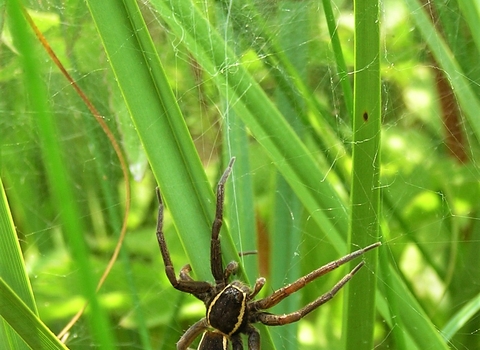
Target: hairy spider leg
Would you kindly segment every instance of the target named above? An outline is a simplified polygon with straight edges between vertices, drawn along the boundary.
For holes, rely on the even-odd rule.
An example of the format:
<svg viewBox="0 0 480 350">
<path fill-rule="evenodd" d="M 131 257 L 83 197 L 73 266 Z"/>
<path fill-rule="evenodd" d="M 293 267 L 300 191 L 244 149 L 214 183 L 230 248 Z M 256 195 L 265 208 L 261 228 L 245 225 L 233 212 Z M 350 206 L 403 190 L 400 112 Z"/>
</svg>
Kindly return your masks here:
<svg viewBox="0 0 480 350">
<path fill-rule="evenodd" d="M 259 350 L 260 348 L 260 334 L 258 330 L 254 327 L 250 325 L 249 325 L 245 331 L 246 336 L 247 334 L 248 344 L 248 349 L 251 350 Z M 230 337 L 230 339 L 232 346 L 232 350 L 243 350 L 243 342 L 240 334 L 236 334 L 236 335 Z"/>
<path fill-rule="evenodd" d="M 211 248 L 211 271 L 217 285 L 223 285 L 221 286 L 227 285 L 226 274 L 223 268 L 221 246 L 219 236 L 223 220 L 224 193 L 225 191 L 224 186 L 232 170 L 233 165 L 235 161 L 235 157 L 232 157 L 228 165 L 218 183 L 216 193 L 216 212 L 214 221 L 212 225 Z"/>
<path fill-rule="evenodd" d="M 353 270 L 342 278 L 332 289 L 325 293 L 315 300 L 299 310 L 288 314 L 280 315 L 275 315 L 267 313 L 261 313 L 257 314 L 257 321 L 269 326 L 275 326 L 289 324 L 298 321 L 309 313 L 330 300 L 334 297 L 337 293 L 360 269 L 364 264 L 363 260 L 362 262 L 355 266 Z"/>
<path fill-rule="evenodd" d="M 210 283 L 201 281 L 195 281 L 190 278 L 181 277 L 182 275 L 188 275 L 189 267 L 182 268 L 180 279 L 177 280 L 174 269 L 166 243 L 163 231 L 163 217 L 164 207 L 160 191 L 160 190 L 157 186 L 156 191 L 159 203 L 158 216 L 156 234 L 158 242 L 161 252 L 165 267 L 166 274 L 171 284 L 175 289 L 192 294 L 200 299 L 203 294 L 211 290 L 212 287 Z"/>
<path fill-rule="evenodd" d="M 307 284 L 321 276 L 356 258 L 364 253 L 381 245 L 382 243 L 378 242 L 353 252 L 337 260 L 331 262 L 313 271 L 293 282 L 275 291 L 269 296 L 259 300 L 252 302 L 252 309 L 257 310 L 263 310 L 268 309 L 276 305 L 286 297 L 302 288 Z"/>
<path fill-rule="evenodd" d="M 185 332 L 177 343 L 177 349 L 180 350 L 184 350 L 188 349 L 188 346 L 202 333 L 206 333 L 208 328 L 208 325 L 205 317 L 202 318 L 202 319 L 197 322 L 193 325 Z"/>
</svg>

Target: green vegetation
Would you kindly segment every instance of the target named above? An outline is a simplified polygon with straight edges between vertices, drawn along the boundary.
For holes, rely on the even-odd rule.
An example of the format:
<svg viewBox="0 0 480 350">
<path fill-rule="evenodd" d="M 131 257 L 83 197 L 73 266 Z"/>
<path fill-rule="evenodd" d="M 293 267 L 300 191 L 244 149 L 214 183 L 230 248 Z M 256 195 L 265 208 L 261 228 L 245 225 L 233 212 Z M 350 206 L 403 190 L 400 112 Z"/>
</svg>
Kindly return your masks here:
<svg viewBox="0 0 480 350">
<path fill-rule="evenodd" d="M 480 8 L 474 1 L 422 3 L 416 0 L 390 1 L 383 4 L 368 0 L 356 1 L 356 12 L 350 3 L 239 0 L 235 1 L 150 0 L 139 8 L 134 1 L 105 1 L 22 2 L 62 63 L 96 108 L 121 144 L 132 176 L 132 193 L 127 235 L 118 259 L 99 294 L 93 291 L 111 256 L 120 233 L 125 202 L 124 180 L 117 157 L 107 136 L 49 56 L 22 16 L 19 0 L 11 0 L 7 6 L 0 2 L 2 39 L 0 54 L 1 161 L 0 312 L 0 348 L 63 348 L 54 337 L 88 300 L 87 312 L 71 330 L 66 347 L 171 349 L 186 328 L 204 315 L 204 307 L 193 298 L 175 291 L 167 281 L 155 236 L 157 205 L 154 188 L 159 185 L 166 202 L 166 236 L 176 270 L 190 262 L 195 279 L 211 280 L 209 260 L 209 233 L 215 209 L 214 187 L 230 156 L 238 157 L 228 184 L 222 246 L 225 262 L 240 258 L 243 268 L 238 277 L 253 283 L 260 274 L 268 279 L 263 295 L 356 248 L 381 239 L 383 246 L 365 257 L 366 265 L 339 296 L 296 324 L 272 329 L 260 326 L 263 349 L 419 349 L 476 348 L 478 340 L 480 220 L 479 118 L 480 102 Z M 274 314 L 295 311 L 332 287 L 349 270 L 346 266 L 320 279 L 271 310 Z M 257 248 L 257 255 L 237 255 Z"/>
</svg>

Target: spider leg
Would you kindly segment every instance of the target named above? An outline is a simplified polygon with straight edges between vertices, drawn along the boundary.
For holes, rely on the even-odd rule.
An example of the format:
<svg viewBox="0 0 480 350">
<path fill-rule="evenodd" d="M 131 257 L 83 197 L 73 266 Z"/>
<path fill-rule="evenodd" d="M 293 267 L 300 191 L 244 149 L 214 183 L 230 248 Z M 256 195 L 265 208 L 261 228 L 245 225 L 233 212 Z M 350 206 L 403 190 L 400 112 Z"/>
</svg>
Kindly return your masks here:
<svg viewBox="0 0 480 350">
<path fill-rule="evenodd" d="M 224 277 L 224 281 L 228 281 L 229 278 L 232 274 L 235 275 L 238 269 L 238 263 L 235 261 L 231 261 L 227 266 L 225 269 L 223 279 Z"/>
<path fill-rule="evenodd" d="M 243 342 L 240 335 L 241 334 L 237 334 L 232 336 L 231 335 L 230 339 L 232 346 L 232 350 L 243 350 Z"/>
<path fill-rule="evenodd" d="M 222 224 L 223 218 L 224 192 L 224 186 L 232 170 L 235 159 L 235 157 L 232 157 L 227 167 L 219 181 L 217 186 L 216 201 L 216 212 L 214 221 L 212 226 L 211 247 L 211 268 L 212 274 L 215 280 L 216 284 L 221 284 L 227 282 L 224 279 L 225 274 L 223 268 L 221 250 L 219 235 Z"/>
<path fill-rule="evenodd" d="M 179 281 L 176 279 L 175 272 L 170 256 L 166 243 L 163 231 L 163 216 L 164 206 L 159 188 L 157 186 L 156 191 L 159 203 L 157 227 L 156 234 L 165 267 L 165 271 L 168 278 L 173 287 L 181 291 L 190 293 L 197 296 L 210 290 L 212 286 L 207 282 L 195 281 L 189 277 L 182 277 L 189 274 L 186 267 L 182 268 Z"/>
<path fill-rule="evenodd" d="M 378 242 L 353 252 L 337 260 L 331 262 L 311 272 L 288 285 L 285 286 L 277 290 L 269 296 L 251 303 L 251 309 L 260 310 L 268 309 L 276 305 L 286 297 L 302 288 L 309 283 L 319 277 L 358 257 L 368 251 L 382 245 Z"/>
<path fill-rule="evenodd" d="M 258 277 L 255 283 L 255 284 L 248 297 L 249 300 L 253 299 L 260 291 L 263 287 L 264 286 L 266 281 L 265 278 L 261 277 L 259 279 Z"/>
<path fill-rule="evenodd" d="M 273 326 L 289 324 L 295 322 L 299 320 L 309 313 L 328 301 L 332 299 L 341 288 L 352 278 L 355 273 L 359 271 L 364 264 L 363 260 L 348 274 L 343 277 L 332 289 L 321 296 L 315 300 L 299 310 L 288 314 L 282 315 L 275 315 L 267 313 L 259 313 L 256 317 L 257 321 L 269 326 Z"/>
<path fill-rule="evenodd" d="M 187 350 L 189 345 L 203 332 L 204 332 L 208 329 L 208 325 L 206 319 L 207 318 L 203 318 L 197 322 L 193 325 L 185 332 L 177 343 L 177 350 Z"/>
<path fill-rule="evenodd" d="M 260 348 L 260 335 L 258 330 L 252 326 L 249 326 L 247 330 L 246 329 L 246 333 L 248 336 L 248 349 L 251 350 L 259 350 Z"/>
</svg>

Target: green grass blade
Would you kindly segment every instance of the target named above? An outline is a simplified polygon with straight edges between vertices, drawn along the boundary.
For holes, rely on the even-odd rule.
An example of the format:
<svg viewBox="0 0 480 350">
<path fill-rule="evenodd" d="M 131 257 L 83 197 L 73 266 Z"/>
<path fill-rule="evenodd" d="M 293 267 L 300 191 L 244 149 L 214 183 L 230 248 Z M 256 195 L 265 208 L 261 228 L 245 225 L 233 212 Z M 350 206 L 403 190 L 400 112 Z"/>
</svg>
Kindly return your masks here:
<svg viewBox="0 0 480 350">
<path fill-rule="evenodd" d="M 331 39 L 333 52 L 334 52 L 337 69 L 344 96 L 346 108 L 348 112 L 350 119 L 352 119 L 353 113 L 353 102 L 352 87 L 349 78 L 348 72 L 345 61 L 341 46 L 340 40 L 338 34 L 337 25 L 332 8 L 331 1 L 327 0 L 322 0 L 322 2 L 326 19 Z"/>
<path fill-rule="evenodd" d="M 22 14 L 21 6 L 18 1 L 11 1 L 8 5 L 8 11 L 11 21 L 14 42 L 23 56 L 23 66 L 28 82 L 27 86 L 32 102 L 32 107 L 36 112 L 36 120 L 43 158 L 45 163 L 49 187 L 52 192 L 64 229 L 65 234 L 69 241 L 72 253 L 78 266 L 83 295 L 89 302 L 91 310 L 88 317 L 92 332 L 98 345 L 106 349 L 113 348 L 113 337 L 105 313 L 100 307 L 95 290 L 94 278 L 92 272 L 84 239 L 84 232 L 79 209 L 74 198 L 72 184 L 69 180 L 69 176 L 61 146 L 58 141 L 56 126 L 48 104 L 48 99 L 39 71 L 40 64 L 35 55 L 32 34 L 27 31 L 28 25 Z"/>
<path fill-rule="evenodd" d="M 399 311 L 399 315 L 394 315 L 394 317 L 399 316 L 401 319 L 400 324 L 401 330 L 408 332 L 408 334 L 414 341 L 419 349 L 449 349 L 449 347 L 434 324 L 431 321 L 429 317 L 398 275 L 399 274 L 392 273 L 389 280 L 392 283 L 386 288 L 392 288 L 396 296 L 396 303 Z"/>
<path fill-rule="evenodd" d="M 477 48 L 477 52 L 480 53 L 480 3 L 472 1 L 459 1 L 458 5 L 464 17 L 467 22 L 474 41 Z"/>
<path fill-rule="evenodd" d="M 270 266 L 274 267 L 270 274 L 269 285 L 275 288 L 282 286 L 287 282 L 292 282 L 302 275 L 301 265 L 298 253 L 298 249 L 301 245 L 302 236 L 301 227 L 303 227 L 301 221 L 303 218 L 301 205 L 291 189 L 282 177 L 277 172 L 277 177 L 272 220 L 271 227 L 271 253 Z M 298 324 L 296 323 L 271 330 L 272 335 L 277 349 L 297 349 L 299 346 L 298 335 Z M 273 313 L 278 314 L 285 314 L 301 308 L 301 296 L 298 294 L 293 294 L 270 311 Z"/>
<path fill-rule="evenodd" d="M 251 171 L 248 136 L 247 130 L 241 119 L 231 107 L 228 100 L 222 100 L 221 102 L 224 109 L 223 138 L 223 164 L 227 164 L 234 155 L 236 157 L 235 166 L 226 187 L 226 204 L 227 216 L 229 219 L 229 228 L 232 233 L 232 237 L 240 252 L 257 250 L 257 234 L 255 218 L 255 207 L 252 176 L 250 175 Z M 247 277 L 246 281 L 252 283 L 259 275 L 257 260 L 253 255 L 249 257 L 242 257 L 242 265 Z M 223 31 L 225 41 L 234 43 L 237 42 L 230 24 L 223 12 L 219 9 L 219 32 Z M 225 61 L 230 60 L 226 56 Z"/>
<path fill-rule="evenodd" d="M 0 236 L 0 249 L 3 253 L 0 256 L 0 275 L 32 311 L 36 314 L 37 310 L 30 282 L 26 270 L 25 265 L 19 243 L 15 230 L 1 178 L 0 179 L 0 232 L 3 232 Z"/>
<path fill-rule="evenodd" d="M 0 177 L 0 233 L 0 250 L 3 254 L 0 254 L 0 276 L 15 292 L 18 297 L 31 309 L 34 314 L 37 314 L 36 306 L 32 291 L 30 282 L 27 275 L 23 258 L 14 226 L 4 189 L 2 180 Z M 0 346 L 3 348 L 11 348 L 20 349 L 27 348 L 18 335 L 7 323 L 0 327 Z M 2 319 L 0 323 L 6 322 Z"/>
<path fill-rule="evenodd" d="M 344 146 L 342 140 L 335 131 L 338 127 L 335 123 L 333 118 L 329 117 L 316 95 L 307 85 L 300 69 L 296 66 L 284 47 L 279 43 L 278 36 L 270 31 L 271 25 L 264 17 L 261 10 L 250 0 L 232 2 L 224 1 L 226 8 L 231 4 L 228 14 L 232 17 L 231 21 L 236 22 L 237 36 L 245 41 L 248 45 L 242 49 L 246 51 L 251 49 L 251 38 L 262 38 L 260 46 L 253 42 L 253 48 L 257 50 L 257 56 L 269 69 L 280 91 L 284 94 L 285 102 L 292 106 L 305 105 L 307 108 L 296 110 L 305 127 L 313 130 L 312 136 L 320 149 L 327 151 L 318 157 L 325 156 L 327 164 L 334 164 L 333 168 L 343 180 L 347 179 L 350 168 L 350 157 L 344 155 L 348 152 Z M 299 11 L 294 11 L 289 14 L 294 26 L 300 27 L 296 21 L 301 21 L 304 25 L 309 23 L 309 16 L 305 16 Z M 341 68 L 347 69 L 341 64 L 341 51 L 337 44 L 335 32 L 332 36 L 332 42 L 336 49 L 336 56 L 339 73 L 342 77 Z M 353 104 L 351 87 L 344 92 L 347 109 L 351 111 Z M 308 12 L 312 10 L 311 4 L 303 4 L 302 9 Z M 295 48 L 296 53 L 300 46 L 302 51 L 307 49 L 308 45 L 303 44 Z M 342 86 L 345 90 L 349 84 L 346 80 L 342 78 Z M 250 12 L 253 16 L 246 18 L 245 11 Z M 322 169 L 326 173 L 332 169 Z M 324 52 L 317 52 L 320 57 Z M 305 35 L 309 28 L 305 28 Z"/>
<path fill-rule="evenodd" d="M 408 333 L 403 331 L 403 325 L 400 317 L 391 316 L 400 314 L 398 296 L 393 289 L 389 288 L 392 284 L 392 278 L 390 263 L 388 257 L 388 249 L 381 249 L 379 253 L 379 277 L 383 283 L 378 283 L 378 288 L 381 293 L 377 293 L 377 306 L 382 316 L 389 325 L 390 329 L 392 329 L 392 336 L 398 349 L 415 349 L 414 343 Z M 409 340 L 411 346 L 407 347 L 406 344 Z M 387 240 L 388 236 L 383 238 Z"/>
<path fill-rule="evenodd" d="M 273 204 L 273 213 L 271 223 L 271 251 L 270 266 L 274 267 L 271 271 L 269 282 L 273 289 L 282 286 L 287 282 L 295 281 L 303 273 L 301 261 L 298 251 L 301 243 L 305 238 L 302 234 L 303 222 L 303 207 L 293 190 L 281 175 L 277 171 Z M 307 81 L 306 67 L 309 59 L 307 46 L 302 44 L 308 41 L 308 29 L 309 25 L 308 16 L 309 7 L 302 3 L 291 1 L 284 1 L 279 4 L 279 22 L 284 23 L 279 33 L 277 42 L 285 53 L 288 60 L 298 73 L 298 78 L 303 81 Z M 306 114 L 306 105 L 303 99 L 293 100 L 285 94 L 285 90 L 279 86 L 276 90 L 276 104 L 281 112 L 286 118 L 289 124 L 299 137 L 303 137 L 306 133 L 296 116 Z M 299 327 L 298 322 L 278 328 L 274 328 L 270 331 L 274 340 L 277 349 L 298 349 L 300 345 L 298 334 Z M 301 303 L 302 299 L 300 293 L 295 293 L 287 298 L 281 303 L 269 311 L 276 314 L 286 314 L 302 307 Z M 318 232 L 316 238 L 321 239 L 322 232 Z"/>
<path fill-rule="evenodd" d="M 379 222 L 380 216 L 380 189 L 379 185 L 381 117 L 380 82 L 380 48 L 379 5 L 377 0 L 357 0 L 354 5 L 355 13 L 355 73 L 354 77 L 353 156 L 351 199 L 351 217 L 350 236 L 351 248 L 362 247 L 377 241 L 380 236 Z M 343 336 L 346 342 L 346 349 L 373 349 L 373 335 L 375 307 L 376 276 L 372 271 L 376 270 L 377 250 L 366 254 L 365 258 L 367 267 L 358 273 L 348 286 L 348 295 L 345 300 L 346 314 L 346 326 Z M 351 268 L 358 262 L 352 262 Z"/>
<path fill-rule="evenodd" d="M 197 278 L 207 280 L 211 278 L 208 264 L 203 263 L 209 260 L 209 233 L 214 211 L 214 199 L 212 191 L 179 109 L 136 3 L 126 1 L 124 6 L 119 6 L 117 1 L 90 1 L 89 7 L 98 29 L 118 83 L 155 175 L 159 184 L 168 209 L 172 216 L 191 265 Z M 226 259 L 238 259 L 233 242 L 224 234 L 222 242 Z"/>
<path fill-rule="evenodd" d="M 428 45 L 440 67 L 444 72 L 448 78 L 457 99 L 477 139 L 480 139 L 480 118 L 478 118 L 478 112 L 480 109 L 480 101 L 476 93 L 473 91 L 468 78 L 462 70 L 451 51 L 425 12 L 426 8 L 416 0 L 406 0 L 405 2 L 410 10 L 417 27 Z M 477 16 L 477 24 L 479 18 Z"/>
<path fill-rule="evenodd" d="M 445 339 L 449 340 L 470 320 L 477 315 L 480 310 L 480 295 L 473 298 L 459 310 L 456 314 L 452 316 L 449 322 L 443 327 L 442 331 L 442 335 Z"/>
<path fill-rule="evenodd" d="M 41 321 L 32 311 L 9 286 L 2 277 L 0 280 L 0 315 L 32 349 L 46 350 L 63 349 L 67 349 L 67 347 L 59 341 L 56 337 Z M 5 346 L 6 349 L 19 349 L 16 345 L 11 343 Z"/>
<path fill-rule="evenodd" d="M 235 57 L 234 53 L 225 51 L 231 51 L 193 4 L 189 1 L 182 0 L 173 2 L 156 0 L 152 2 L 162 17 L 177 36 L 182 38 L 182 43 L 190 50 L 197 60 L 215 80 L 218 86 L 223 87 L 219 90 L 229 101 L 235 101 L 233 107 L 252 133 L 254 138 L 260 143 L 282 175 L 294 190 L 304 206 L 311 212 L 312 216 L 341 253 L 346 253 L 345 234 L 347 227 L 347 213 L 343 203 L 333 189 L 328 181 L 318 182 L 324 177 L 312 155 L 264 92 L 241 64 L 235 66 L 226 79 L 224 57 Z M 318 208 L 332 208 L 327 211 L 318 210 Z"/>
<path fill-rule="evenodd" d="M 229 223 L 229 229 L 235 242 L 240 252 L 251 251 L 257 249 L 256 240 L 257 235 L 256 231 L 255 212 L 255 208 L 252 179 L 250 175 L 251 171 L 249 156 L 249 152 L 246 131 L 240 119 L 232 111 L 228 117 L 228 122 L 225 123 L 224 134 L 227 138 L 226 143 L 231 142 L 231 146 L 224 158 L 223 164 L 227 164 L 229 159 L 234 155 L 236 158 L 234 169 L 226 188 L 226 206 L 228 211 Z M 243 266 L 247 277 L 246 281 L 254 282 L 259 275 L 257 262 L 257 258 L 254 254 L 253 256 L 246 256 L 242 258 Z"/>
</svg>

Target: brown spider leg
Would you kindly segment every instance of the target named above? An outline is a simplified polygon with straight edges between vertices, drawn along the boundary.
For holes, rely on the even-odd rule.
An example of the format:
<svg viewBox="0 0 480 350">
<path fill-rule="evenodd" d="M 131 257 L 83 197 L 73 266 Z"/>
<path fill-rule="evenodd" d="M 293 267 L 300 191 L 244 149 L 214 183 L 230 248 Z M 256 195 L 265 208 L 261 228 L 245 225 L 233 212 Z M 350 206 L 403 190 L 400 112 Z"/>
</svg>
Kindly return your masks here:
<svg viewBox="0 0 480 350">
<path fill-rule="evenodd" d="M 223 278 L 224 281 L 228 281 L 229 278 L 232 274 L 235 275 L 238 269 L 238 263 L 235 261 L 231 261 L 227 266 L 225 269 Z"/>
<path fill-rule="evenodd" d="M 308 304 L 304 307 L 297 311 L 288 314 L 280 315 L 275 315 L 267 313 L 260 313 L 256 315 L 256 320 L 266 325 L 271 326 L 283 325 L 292 323 L 298 321 L 309 313 L 328 301 L 332 299 L 341 288 L 352 278 L 355 273 L 359 271 L 364 264 L 363 260 L 348 274 L 343 277 L 332 289 L 321 296 L 314 301 Z"/>
<path fill-rule="evenodd" d="M 248 338 L 248 349 L 251 350 L 260 350 L 260 334 L 258 330 L 254 327 L 250 325 L 245 332 L 247 334 Z"/>
<path fill-rule="evenodd" d="M 216 284 L 222 284 L 227 283 L 223 276 L 225 275 L 223 269 L 221 249 L 219 235 L 222 224 L 223 216 L 224 194 L 224 186 L 226 181 L 232 170 L 235 159 L 235 157 L 232 157 L 227 167 L 219 181 L 217 186 L 216 201 L 216 212 L 214 221 L 212 226 L 211 247 L 211 270 Z"/>
<path fill-rule="evenodd" d="M 243 342 L 240 334 L 236 334 L 236 335 L 230 337 L 231 344 L 232 346 L 232 350 L 243 350 Z"/>
<path fill-rule="evenodd" d="M 381 242 L 378 242 L 353 252 L 337 260 L 331 262 L 311 272 L 288 285 L 285 286 L 277 290 L 269 296 L 251 303 L 251 310 L 261 310 L 268 309 L 276 305 L 286 297 L 302 288 L 307 284 L 319 277 L 358 257 L 368 251 L 381 245 Z"/>
<path fill-rule="evenodd" d="M 175 272 L 168 250 L 163 232 L 163 216 L 164 206 L 159 188 L 157 186 L 156 191 L 159 203 L 157 227 L 156 234 L 165 267 L 166 274 L 170 282 L 174 288 L 181 291 L 190 293 L 198 297 L 200 294 L 210 291 L 212 286 L 207 282 L 195 281 L 191 279 L 185 278 L 176 279 Z M 185 275 L 185 266 L 182 271 Z"/>
<path fill-rule="evenodd" d="M 177 350 L 187 350 L 189 345 L 202 333 L 206 331 L 208 329 L 208 325 L 206 319 L 207 318 L 203 318 L 194 324 L 185 332 L 177 343 Z"/>
<path fill-rule="evenodd" d="M 248 296 L 249 301 L 250 300 L 254 298 L 260 291 L 262 289 L 266 282 L 266 279 L 262 277 L 259 278 L 258 277 L 253 288 Z"/>
</svg>

